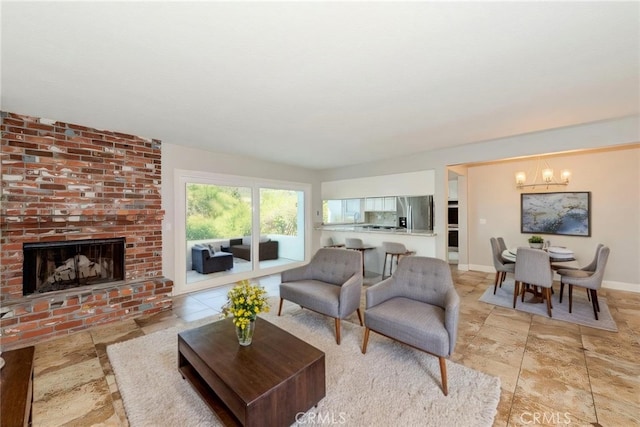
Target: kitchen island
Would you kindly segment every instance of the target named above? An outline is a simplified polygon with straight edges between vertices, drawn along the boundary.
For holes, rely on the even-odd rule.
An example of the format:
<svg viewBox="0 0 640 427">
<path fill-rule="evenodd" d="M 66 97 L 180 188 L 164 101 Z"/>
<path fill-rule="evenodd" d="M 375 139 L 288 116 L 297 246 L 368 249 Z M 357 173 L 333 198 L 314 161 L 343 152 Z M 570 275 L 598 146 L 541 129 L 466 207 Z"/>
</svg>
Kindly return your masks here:
<svg viewBox="0 0 640 427">
<path fill-rule="evenodd" d="M 404 244 L 409 251 L 414 251 L 417 256 L 436 257 L 436 234 L 431 230 L 412 230 L 391 226 L 371 224 L 343 224 L 339 225 L 326 225 L 316 228 L 321 231 L 321 242 L 327 242 L 329 238 L 336 244 L 345 244 L 345 238 L 360 238 L 366 246 L 373 246 L 377 249 L 365 251 L 365 263 L 367 271 L 365 276 L 382 274 L 384 254 L 381 243 L 386 241 Z"/>
</svg>

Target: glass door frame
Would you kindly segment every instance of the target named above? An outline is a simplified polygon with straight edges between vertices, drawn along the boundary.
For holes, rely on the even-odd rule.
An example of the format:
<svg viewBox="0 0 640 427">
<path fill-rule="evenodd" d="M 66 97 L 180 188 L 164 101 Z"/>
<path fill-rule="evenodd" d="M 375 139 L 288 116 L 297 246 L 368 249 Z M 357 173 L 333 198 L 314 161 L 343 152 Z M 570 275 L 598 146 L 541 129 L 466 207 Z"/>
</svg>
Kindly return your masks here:
<svg viewBox="0 0 640 427">
<path fill-rule="evenodd" d="M 177 295 L 220 286 L 246 279 L 250 279 L 277 273 L 303 264 L 308 261 L 311 250 L 313 232 L 311 217 L 311 184 L 264 179 L 260 178 L 176 169 L 174 174 L 175 202 L 175 226 L 174 230 L 175 250 L 174 268 L 175 273 L 173 294 Z M 304 261 L 288 263 L 284 265 L 262 268 L 257 257 L 252 256 L 252 267 L 251 271 L 214 277 L 193 283 L 187 284 L 185 266 L 186 258 L 186 183 L 198 183 L 225 186 L 250 187 L 252 191 L 252 246 L 259 243 L 260 233 L 260 188 L 279 189 L 303 192 L 304 196 L 303 214 L 305 218 L 304 223 L 304 229 L 298 231 L 304 233 Z"/>
</svg>

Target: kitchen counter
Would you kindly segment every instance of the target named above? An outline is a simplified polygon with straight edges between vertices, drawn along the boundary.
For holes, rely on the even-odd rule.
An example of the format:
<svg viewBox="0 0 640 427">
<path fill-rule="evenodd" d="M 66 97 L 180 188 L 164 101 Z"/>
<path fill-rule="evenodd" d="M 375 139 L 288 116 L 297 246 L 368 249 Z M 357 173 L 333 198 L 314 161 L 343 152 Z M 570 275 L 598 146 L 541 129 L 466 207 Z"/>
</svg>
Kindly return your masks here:
<svg viewBox="0 0 640 427">
<path fill-rule="evenodd" d="M 355 225 L 326 225 L 318 227 L 317 230 L 323 231 L 342 232 L 374 233 L 398 235 L 435 236 L 437 235 L 431 230 L 422 230 L 414 229 L 410 230 L 408 229 L 390 226 L 378 225 L 357 224 Z"/>
<path fill-rule="evenodd" d="M 385 241 L 403 243 L 408 250 L 412 251 L 419 256 L 436 257 L 436 234 L 431 230 L 403 229 L 390 226 L 386 228 L 372 228 L 379 225 L 371 224 L 341 224 L 339 225 L 331 225 L 317 226 L 315 230 L 322 231 L 321 242 L 330 241 L 334 244 L 340 245 L 345 243 L 346 238 L 360 238 L 367 247 L 373 248 L 362 253 L 365 258 L 364 264 L 367 270 L 365 277 L 375 274 L 380 275 L 382 271 L 385 254 L 382 246 Z"/>
</svg>

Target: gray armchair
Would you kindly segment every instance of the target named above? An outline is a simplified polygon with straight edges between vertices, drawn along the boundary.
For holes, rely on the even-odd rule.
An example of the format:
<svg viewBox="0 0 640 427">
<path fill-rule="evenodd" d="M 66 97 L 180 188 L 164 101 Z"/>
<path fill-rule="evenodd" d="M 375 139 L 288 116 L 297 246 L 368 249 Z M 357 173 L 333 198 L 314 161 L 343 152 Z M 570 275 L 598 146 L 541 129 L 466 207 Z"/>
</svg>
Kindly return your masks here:
<svg viewBox="0 0 640 427">
<path fill-rule="evenodd" d="M 337 344 L 340 344 L 340 320 L 347 317 L 356 311 L 361 325 L 363 324 L 360 309 L 360 305 L 363 279 L 362 270 L 362 258 L 359 252 L 342 249 L 328 248 L 318 249 L 318 251 L 307 265 L 281 272 L 279 315 L 280 317 L 284 299 L 298 304 L 303 307 L 334 318 Z"/>
<path fill-rule="evenodd" d="M 569 284 L 569 313 L 572 313 L 572 292 L 574 286 L 584 287 L 589 291 L 594 312 L 595 318 L 598 321 L 598 315 L 599 307 L 597 295 L 597 290 L 601 287 L 604 275 L 604 271 L 607 263 L 610 250 L 608 247 L 604 246 L 599 248 L 596 261 L 596 266 L 595 271 L 561 269 L 557 271 L 561 278 L 562 285 Z"/>
<path fill-rule="evenodd" d="M 366 353 L 370 330 L 438 357 L 440 366 L 443 394 L 448 395 L 446 367 L 445 359 L 452 354 L 456 343 L 459 314 L 460 299 L 454 287 L 448 262 L 434 258 L 412 256 L 402 258 L 393 276 L 367 289 L 366 294 L 365 329 L 362 353 Z"/>
</svg>

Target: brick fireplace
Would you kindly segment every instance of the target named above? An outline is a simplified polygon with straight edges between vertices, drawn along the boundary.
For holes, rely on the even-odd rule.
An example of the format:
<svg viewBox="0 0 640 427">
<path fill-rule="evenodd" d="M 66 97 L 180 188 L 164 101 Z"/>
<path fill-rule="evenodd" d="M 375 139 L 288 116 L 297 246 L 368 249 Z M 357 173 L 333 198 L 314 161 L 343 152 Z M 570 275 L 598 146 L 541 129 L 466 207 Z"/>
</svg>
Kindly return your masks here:
<svg viewBox="0 0 640 427">
<path fill-rule="evenodd" d="M 17 347 L 32 341 L 66 334 L 90 327 L 144 314 L 150 314 L 171 308 L 172 281 L 162 276 L 162 221 L 164 213 L 161 207 L 161 156 L 160 141 L 40 118 L 1 112 L 1 152 L 0 273 L 0 344 L 6 348 Z M 124 279 L 104 283 L 81 283 L 76 287 L 23 295 L 24 248 L 39 247 L 48 242 L 57 242 L 63 246 L 67 242 L 106 241 L 124 239 Z"/>
</svg>

